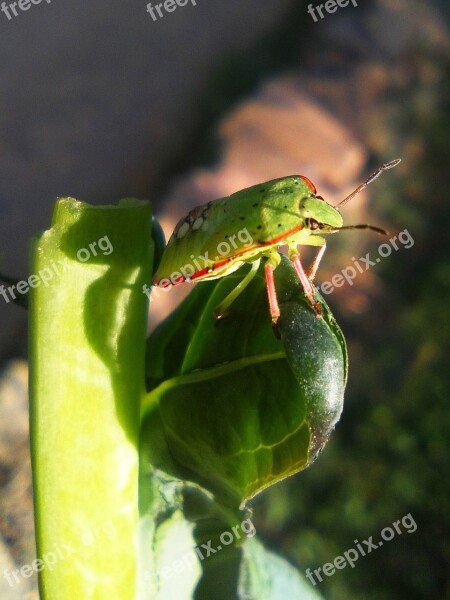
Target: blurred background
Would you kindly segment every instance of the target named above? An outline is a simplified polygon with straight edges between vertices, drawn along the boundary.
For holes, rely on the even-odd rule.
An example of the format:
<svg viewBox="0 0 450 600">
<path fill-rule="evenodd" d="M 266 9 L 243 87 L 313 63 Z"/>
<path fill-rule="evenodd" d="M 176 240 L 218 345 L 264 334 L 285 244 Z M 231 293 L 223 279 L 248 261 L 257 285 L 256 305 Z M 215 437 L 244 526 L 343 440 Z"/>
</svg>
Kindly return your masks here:
<svg viewBox="0 0 450 600">
<path fill-rule="evenodd" d="M 291 174 L 305 174 L 329 203 L 337 204 L 376 167 L 399 156 L 404 160 L 343 209 L 345 224 L 367 222 L 384 227 L 393 235 L 406 229 L 415 243 L 395 251 L 347 285 L 337 288 L 326 298 L 347 338 L 350 356 L 350 374 L 344 412 L 325 451 L 310 469 L 262 493 L 253 502 L 255 526 L 264 542 L 301 570 L 316 569 L 354 545 L 354 539 L 379 538 L 379 531 L 411 512 L 418 530 L 402 534 L 350 567 L 327 577 L 315 588 L 328 600 L 450 599 L 450 426 L 448 365 L 450 354 L 450 288 L 448 183 L 450 106 L 450 5 L 443 0 L 363 0 L 313 19 L 303 0 L 198 0 L 154 20 L 146 10 L 146 3 L 98 0 L 88 3 L 52 1 L 34 5 L 10 18 L 0 12 L 0 272 L 15 278 L 27 278 L 29 238 L 49 226 L 55 198 L 69 195 L 95 204 L 112 203 L 128 195 L 150 200 L 168 236 L 177 220 L 192 207 L 262 181 Z M 0 297 L 0 573 L 34 560 L 31 487 L 28 447 L 26 311 Z M 345 232 L 331 239 L 316 281 L 319 285 L 370 251 L 374 257 L 383 239 L 370 232 Z M 187 292 L 182 287 L 151 302 L 152 327 Z M 35 598 L 33 578 L 11 588 L 0 575 L 0 599 Z"/>
</svg>

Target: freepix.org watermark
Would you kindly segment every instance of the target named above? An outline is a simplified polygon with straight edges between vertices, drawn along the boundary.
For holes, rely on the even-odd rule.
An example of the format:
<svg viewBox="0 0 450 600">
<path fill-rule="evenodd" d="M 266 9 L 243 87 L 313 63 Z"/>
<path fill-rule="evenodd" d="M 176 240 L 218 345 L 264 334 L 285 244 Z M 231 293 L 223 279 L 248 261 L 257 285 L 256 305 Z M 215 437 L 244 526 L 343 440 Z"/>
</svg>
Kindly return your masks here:
<svg viewBox="0 0 450 600">
<path fill-rule="evenodd" d="M 240 540 L 242 537 L 247 538 L 253 537 L 256 533 L 256 529 L 249 517 L 237 525 L 232 527 L 230 531 L 225 531 L 220 534 L 219 539 L 219 544 L 214 548 L 211 540 L 196 547 L 182 556 L 171 564 L 162 568 L 160 573 L 155 573 L 151 574 L 147 571 L 144 575 L 144 578 L 154 590 L 158 589 L 161 582 L 169 579 L 175 575 L 181 573 L 186 570 L 193 571 L 199 559 L 204 560 L 231 544 L 236 540 Z"/>
<path fill-rule="evenodd" d="M 219 243 L 216 249 L 217 255 L 213 258 L 209 258 L 209 252 L 206 250 L 204 255 L 198 255 L 196 258 L 193 254 L 189 257 L 191 262 L 187 263 L 174 272 L 168 278 L 162 278 L 156 286 L 151 287 L 147 285 L 143 285 L 143 292 L 151 301 L 159 296 L 158 290 L 166 292 L 176 285 L 185 282 L 189 283 L 193 281 L 194 274 L 208 268 L 212 268 L 221 258 L 228 256 L 235 250 L 239 248 L 245 248 L 253 244 L 253 239 L 249 231 L 246 228 L 239 231 L 236 235 L 232 235 L 228 237 L 228 241 L 223 241 Z M 149 296 L 153 290 L 152 297 Z"/>
<path fill-rule="evenodd" d="M 336 12 L 338 8 L 344 8 L 348 6 L 350 2 L 355 7 L 359 6 L 358 5 L 356 0 L 328 0 L 324 3 L 320 4 L 315 7 L 311 4 L 308 5 L 307 11 L 313 18 L 314 22 L 318 21 L 315 10 L 319 15 L 322 20 L 325 16 L 322 9 L 324 9 L 330 14 Z"/>
<path fill-rule="evenodd" d="M 388 243 L 381 244 L 377 249 L 378 257 L 371 261 L 370 252 L 358 259 L 352 256 L 352 266 L 348 266 L 339 273 L 337 273 L 328 281 L 323 282 L 319 287 L 321 293 L 328 295 L 332 293 L 335 288 L 342 287 L 346 282 L 350 285 L 353 285 L 353 282 L 357 275 L 363 273 L 380 262 L 383 258 L 387 258 L 391 254 L 393 250 L 398 250 L 402 247 L 409 250 L 414 244 L 414 240 L 408 230 L 406 229 L 397 235 L 390 238 Z"/>
<path fill-rule="evenodd" d="M 40 4 L 44 0 L 18 0 L 18 2 L 12 2 L 8 4 L 7 2 L 2 2 L 0 6 L 0 10 L 4 13 L 10 21 L 13 17 L 17 17 L 19 14 L 16 7 L 17 7 L 22 11 L 27 11 L 34 5 Z M 46 0 L 47 5 L 51 3 L 51 0 Z"/>
<path fill-rule="evenodd" d="M 197 5 L 195 0 L 166 0 L 162 3 L 157 4 L 147 3 L 147 11 L 151 16 L 154 22 L 164 17 L 164 12 L 171 13 L 179 7 L 183 7 L 190 3 L 194 6 L 198 6 Z"/>
<path fill-rule="evenodd" d="M 59 277 L 64 273 L 71 268 L 68 258 L 56 261 L 50 260 L 49 266 L 42 269 L 36 274 L 31 274 L 27 280 L 22 280 L 8 287 L 4 285 L 0 285 L 0 294 L 7 303 L 17 298 L 16 293 L 23 295 L 28 293 L 31 288 L 36 288 L 43 284 L 46 288 L 54 277 Z M 90 243 L 88 247 L 79 249 L 76 255 L 78 260 L 83 263 L 87 262 L 92 256 L 96 256 L 100 253 L 96 250 L 98 249 L 105 257 L 113 252 L 113 247 L 108 237 L 104 236 L 97 241 Z"/>
<path fill-rule="evenodd" d="M 356 539 L 354 541 L 355 547 L 350 548 L 344 552 L 342 556 L 338 556 L 331 562 L 326 563 L 313 571 L 309 568 L 305 571 L 306 576 L 315 587 L 318 582 L 323 582 L 322 574 L 328 577 L 332 576 L 337 570 L 341 570 L 349 566 L 354 569 L 356 562 L 360 556 L 365 556 L 373 551 L 383 546 L 384 542 L 390 541 L 397 535 L 402 535 L 403 532 L 412 533 L 417 530 L 417 525 L 410 512 L 400 520 L 395 521 L 391 525 L 384 528 L 380 533 L 382 539 L 377 543 L 373 543 L 373 535 L 367 539 L 360 542 Z"/>
<path fill-rule="evenodd" d="M 106 537 L 110 540 L 118 534 L 112 521 L 108 521 L 99 526 L 83 532 L 80 536 L 81 545 L 75 548 L 72 543 L 64 544 L 54 544 L 54 550 L 48 552 L 26 565 L 12 571 L 5 569 L 3 576 L 11 587 L 20 582 L 20 577 L 27 578 L 31 577 L 33 573 L 42 571 L 46 568 L 52 570 L 54 566 L 58 561 L 70 558 L 82 551 L 84 547 L 92 546 L 97 541 Z"/>
</svg>

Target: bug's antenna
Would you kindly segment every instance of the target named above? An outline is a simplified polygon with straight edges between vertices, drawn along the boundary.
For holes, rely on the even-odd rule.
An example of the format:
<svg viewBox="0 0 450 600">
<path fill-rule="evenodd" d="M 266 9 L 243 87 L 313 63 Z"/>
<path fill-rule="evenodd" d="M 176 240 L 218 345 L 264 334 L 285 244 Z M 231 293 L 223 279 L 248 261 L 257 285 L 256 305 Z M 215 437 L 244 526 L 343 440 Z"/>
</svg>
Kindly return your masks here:
<svg viewBox="0 0 450 600">
<path fill-rule="evenodd" d="M 359 224 L 357 225 L 352 225 L 333 228 L 330 228 L 329 231 L 339 231 L 351 229 L 369 229 L 373 231 L 382 235 L 388 235 L 387 231 L 381 228 L 374 226 L 366 224 Z"/>
<path fill-rule="evenodd" d="M 363 190 L 371 183 L 381 175 L 381 173 L 394 167 L 400 163 L 402 159 L 396 159 L 385 164 L 380 167 L 373 173 L 369 176 L 365 182 L 360 185 L 348 196 L 337 205 L 336 208 L 340 208 L 341 207 L 355 197 L 359 193 Z"/>
</svg>

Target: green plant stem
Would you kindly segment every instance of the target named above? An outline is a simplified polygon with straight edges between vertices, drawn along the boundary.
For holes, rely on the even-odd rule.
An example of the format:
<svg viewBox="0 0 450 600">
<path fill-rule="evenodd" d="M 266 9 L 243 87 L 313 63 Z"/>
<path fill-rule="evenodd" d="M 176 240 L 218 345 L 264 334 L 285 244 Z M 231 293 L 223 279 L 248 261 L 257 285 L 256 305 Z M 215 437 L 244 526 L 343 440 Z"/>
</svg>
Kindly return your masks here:
<svg viewBox="0 0 450 600">
<path fill-rule="evenodd" d="M 128 198 L 116 206 L 94 207 L 68 198 L 57 201 L 52 227 L 35 242 L 33 272 L 40 282 L 30 293 L 30 358 L 31 436 L 36 529 L 38 558 L 42 560 L 39 576 L 41 600 L 86 600 L 135 599 L 137 594 L 138 464 L 139 408 L 144 394 L 144 354 L 148 302 L 141 287 L 150 280 L 152 263 L 151 212 L 149 204 Z"/>
</svg>

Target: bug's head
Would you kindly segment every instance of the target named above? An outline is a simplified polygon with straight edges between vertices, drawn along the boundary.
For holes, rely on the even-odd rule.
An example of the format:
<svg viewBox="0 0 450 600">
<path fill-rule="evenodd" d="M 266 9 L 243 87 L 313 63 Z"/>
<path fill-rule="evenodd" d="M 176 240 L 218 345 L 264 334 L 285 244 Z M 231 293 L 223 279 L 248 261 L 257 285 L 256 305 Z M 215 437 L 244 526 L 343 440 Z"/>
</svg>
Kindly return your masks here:
<svg viewBox="0 0 450 600">
<path fill-rule="evenodd" d="M 299 208 L 300 213 L 304 220 L 305 227 L 309 229 L 312 234 L 320 234 L 333 233 L 345 229 L 369 229 L 385 235 L 387 232 L 380 228 L 365 224 L 357 225 L 343 226 L 343 220 L 338 208 L 344 205 L 364 189 L 372 182 L 379 177 L 381 173 L 396 166 L 402 159 L 396 159 L 383 165 L 373 173 L 359 186 L 348 196 L 335 207 L 330 205 L 320 196 L 316 195 L 315 187 L 308 181 L 311 194 L 301 199 Z"/>
<path fill-rule="evenodd" d="M 343 220 L 341 214 L 337 209 L 326 202 L 320 196 L 312 195 L 300 201 L 300 213 L 304 221 L 305 227 L 310 230 L 312 234 L 317 234 L 332 233 L 343 226 Z"/>
</svg>

